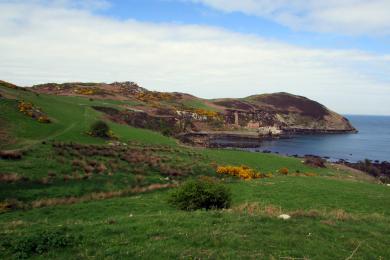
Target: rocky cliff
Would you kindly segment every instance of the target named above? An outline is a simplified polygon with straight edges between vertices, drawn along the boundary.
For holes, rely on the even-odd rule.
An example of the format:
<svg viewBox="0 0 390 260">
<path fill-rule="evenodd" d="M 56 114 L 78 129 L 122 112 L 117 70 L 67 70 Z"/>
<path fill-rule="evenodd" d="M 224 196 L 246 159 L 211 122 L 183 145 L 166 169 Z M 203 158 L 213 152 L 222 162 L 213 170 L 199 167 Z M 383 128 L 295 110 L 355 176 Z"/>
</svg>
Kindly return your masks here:
<svg viewBox="0 0 390 260">
<path fill-rule="evenodd" d="M 356 130 L 346 118 L 328 109 L 319 103 L 303 97 L 285 93 L 276 93 L 270 94 L 258 95 L 239 100 L 235 99 L 225 99 L 214 101 L 215 104 L 226 107 L 226 122 L 233 125 L 248 129 L 259 129 L 262 131 L 269 129 L 271 134 L 292 133 L 332 133 L 355 132 Z"/>
</svg>

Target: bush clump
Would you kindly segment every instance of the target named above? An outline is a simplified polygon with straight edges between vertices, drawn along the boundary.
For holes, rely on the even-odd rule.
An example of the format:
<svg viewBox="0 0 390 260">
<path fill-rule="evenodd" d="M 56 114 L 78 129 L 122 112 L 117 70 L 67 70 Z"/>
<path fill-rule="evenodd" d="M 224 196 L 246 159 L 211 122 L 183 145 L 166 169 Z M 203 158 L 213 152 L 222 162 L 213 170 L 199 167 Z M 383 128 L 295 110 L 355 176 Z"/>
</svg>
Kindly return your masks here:
<svg viewBox="0 0 390 260">
<path fill-rule="evenodd" d="M 207 180 L 192 180 L 185 183 L 170 194 L 169 200 L 168 200 L 170 204 L 182 210 L 192 211 L 199 209 L 218 209 L 229 208 L 231 203 L 231 193 L 229 189 L 222 184 L 215 181 Z"/>
<path fill-rule="evenodd" d="M 96 137 L 107 138 L 111 137 L 111 132 L 109 127 L 108 124 L 103 121 L 97 121 L 91 126 L 90 133 L 91 135 Z"/>
<path fill-rule="evenodd" d="M 28 258 L 34 255 L 40 255 L 54 249 L 61 249 L 70 246 L 74 245 L 76 241 L 75 237 L 67 234 L 65 229 L 59 229 L 57 230 L 44 230 L 33 234 L 8 241 L 9 245 L 2 245 L 6 248 L 9 248 L 13 255 L 17 258 Z"/>
</svg>

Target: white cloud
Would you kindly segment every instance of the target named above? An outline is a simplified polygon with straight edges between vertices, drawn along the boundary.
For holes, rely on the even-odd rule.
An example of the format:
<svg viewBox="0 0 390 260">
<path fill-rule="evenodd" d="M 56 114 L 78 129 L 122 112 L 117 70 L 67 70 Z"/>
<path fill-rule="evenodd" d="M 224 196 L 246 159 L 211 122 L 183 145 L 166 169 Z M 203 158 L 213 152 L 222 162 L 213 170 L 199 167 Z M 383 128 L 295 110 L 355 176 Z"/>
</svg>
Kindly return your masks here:
<svg viewBox="0 0 390 260">
<path fill-rule="evenodd" d="M 0 19 L 0 79 L 6 80 L 23 85 L 48 82 L 85 81 L 105 82 L 130 80 L 138 82 L 146 88 L 158 90 L 187 92 L 203 97 L 241 97 L 257 93 L 284 91 L 307 96 L 315 99 L 340 112 L 349 113 L 361 113 L 390 114 L 390 106 L 388 102 L 390 95 L 390 57 L 355 51 L 312 49 L 306 49 L 278 42 L 266 40 L 256 36 L 239 34 L 212 27 L 145 23 L 134 21 L 118 21 L 94 15 L 85 9 L 77 10 L 66 5 L 25 4 L 26 3 L 0 3 L 1 14 Z"/>
<path fill-rule="evenodd" d="M 194 0 L 183 0 L 205 4 L 219 10 L 227 12 L 242 12 L 246 14 L 260 16 L 277 22 L 294 29 L 301 30 L 307 30 L 317 32 L 333 32 L 345 34 L 371 34 L 386 35 L 390 34 L 390 0 L 290 0 Z"/>
</svg>

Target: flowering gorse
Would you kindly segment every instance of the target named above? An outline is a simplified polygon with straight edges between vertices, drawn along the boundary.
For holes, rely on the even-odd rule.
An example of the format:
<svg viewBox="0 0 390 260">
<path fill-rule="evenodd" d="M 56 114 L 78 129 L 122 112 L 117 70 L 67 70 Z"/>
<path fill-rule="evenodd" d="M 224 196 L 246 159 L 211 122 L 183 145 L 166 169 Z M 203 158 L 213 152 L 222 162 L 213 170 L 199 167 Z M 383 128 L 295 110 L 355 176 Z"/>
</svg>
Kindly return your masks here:
<svg viewBox="0 0 390 260">
<path fill-rule="evenodd" d="M 40 108 L 35 107 L 32 103 L 23 101 L 19 101 L 18 106 L 19 111 L 28 116 L 36 120 L 41 123 L 49 123 L 51 122 L 47 115 L 46 115 L 42 112 Z"/>
<path fill-rule="evenodd" d="M 263 174 L 252 169 L 246 166 L 219 166 L 217 169 L 217 174 L 224 175 L 228 175 L 238 177 L 245 180 L 257 179 L 261 178 L 272 177 L 272 175 L 266 174 L 268 175 Z"/>
<path fill-rule="evenodd" d="M 74 90 L 76 94 L 85 95 L 92 95 L 97 94 L 96 90 L 93 88 L 87 88 L 83 87 L 85 88 L 77 88 Z"/>
<path fill-rule="evenodd" d="M 136 97 L 138 100 L 149 103 L 152 102 L 156 102 L 173 100 L 175 97 L 175 95 L 170 93 L 166 93 L 156 92 L 148 91 L 150 92 L 142 92 L 137 94 Z"/>
<path fill-rule="evenodd" d="M 280 169 L 279 168 L 279 173 L 283 175 L 288 175 L 289 173 L 289 169 L 285 167 L 284 167 Z"/>
</svg>

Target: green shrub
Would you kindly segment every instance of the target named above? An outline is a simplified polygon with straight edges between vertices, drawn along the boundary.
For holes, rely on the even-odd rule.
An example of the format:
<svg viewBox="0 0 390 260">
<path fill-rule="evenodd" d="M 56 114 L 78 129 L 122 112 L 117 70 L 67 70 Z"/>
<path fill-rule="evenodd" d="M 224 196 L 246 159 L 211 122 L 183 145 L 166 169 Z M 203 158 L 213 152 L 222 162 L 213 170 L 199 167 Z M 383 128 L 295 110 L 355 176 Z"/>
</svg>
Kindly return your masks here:
<svg viewBox="0 0 390 260">
<path fill-rule="evenodd" d="M 200 209 L 216 209 L 229 208 L 231 203 L 231 195 L 230 190 L 223 185 L 217 182 L 212 181 L 200 180 L 192 180 L 185 183 L 170 194 L 169 203 L 178 208 L 182 210 L 186 210 L 190 211 Z"/>
<path fill-rule="evenodd" d="M 93 136 L 97 137 L 106 138 L 110 137 L 110 129 L 108 125 L 103 121 L 96 121 L 91 127 L 90 134 Z"/>
<path fill-rule="evenodd" d="M 54 249 L 59 249 L 73 245 L 75 242 L 75 237 L 70 236 L 66 233 L 65 229 L 59 229 L 57 230 L 46 230 L 38 232 L 33 234 L 8 241 L 9 244 L 5 246 L 8 247 L 12 253 L 16 258 L 28 258 L 36 254 L 42 254 Z"/>
</svg>

